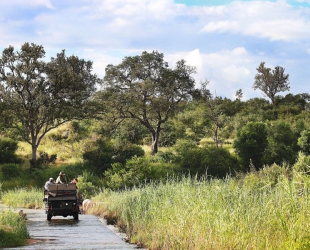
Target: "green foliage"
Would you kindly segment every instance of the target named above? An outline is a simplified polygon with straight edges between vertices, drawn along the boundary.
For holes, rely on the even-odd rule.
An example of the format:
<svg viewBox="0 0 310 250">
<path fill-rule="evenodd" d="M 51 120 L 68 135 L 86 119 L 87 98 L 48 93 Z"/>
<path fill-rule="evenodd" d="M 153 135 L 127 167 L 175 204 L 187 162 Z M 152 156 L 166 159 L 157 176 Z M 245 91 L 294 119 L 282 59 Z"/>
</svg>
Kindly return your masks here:
<svg viewBox="0 0 310 250">
<path fill-rule="evenodd" d="M 283 122 L 279 121 L 272 124 L 267 128 L 268 138 L 268 145 L 267 149 L 265 153 L 264 160 L 265 164 L 274 164 L 272 163 L 281 164 L 286 162 L 292 165 L 295 161 L 297 157 L 297 139 L 289 125 Z"/>
<path fill-rule="evenodd" d="M 245 186 L 252 190 L 251 192 L 255 192 L 262 188 L 271 187 L 273 187 L 279 183 L 284 178 L 291 179 L 293 172 L 292 174 L 292 169 L 285 165 L 281 166 L 276 164 L 274 164 L 270 166 L 265 166 L 257 171 L 251 172 L 243 176 L 240 180 L 243 184 Z"/>
<path fill-rule="evenodd" d="M 176 143 L 173 147 L 173 148 L 176 152 L 179 155 L 183 155 L 187 150 L 188 152 L 188 149 L 192 148 L 197 147 L 197 143 L 189 139 L 178 139 Z"/>
<path fill-rule="evenodd" d="M 21 47 L 20 51 L 16 51 L 12 45 L 4 49 L 0 61 L 0 86 L 1 104 L 0 111 L 2 118 L 6 121 L 2 124 L 9 128 L 16 128 L 21 138 L 32 146 L 32 159 L 34 164 L 36 157 L 36 152 L 40 144 L 43 137 L 51 130 L 68 121 L 76 119 L 82 119 L 88 117 L 94 113 L 95 107 L 90 99 L 95 91 L 95 87 L 100 81 L 95 74 L 92 74 L 92 62 L 83 60 L 75 56 L 66 56 L 65 49 L 59 53 L 48 62 L 44 61 L 45 51 L 42 45 L 38 45 L 26 42 Z"/>
<path fill-rule="evenodd" d="M 249 123 L 237 132 L 237 137 L 234 142 L 233 146 L 236 152 L 240 158 L 244 169 L 247 169 L 251 160 L 257 170 L 263 166 L 262 160 L 268 145 L 267 137 L 267 133 L 266 124 L 262 123 L 249 122 Z"/>
<path fill-rule="evenodd" d="M 274 70 L 265 67 L 265 62 L 261 62 L 258 68 L 257 69 L 258 73 L 255 76 L 255 81 L 253 85 L 254 90 L 255 89 L 260 89 L 271 101 L 274 106 L 275 102 L 275 97 L 277 93 L 287 91 L 290 89 L 289 84 L 289 75 L 284 73 L 285 69 L 283 67 L 277 66 L 276 66 Z"/>
<path fill-rule="evenodd" d="M 114 151 L 113 162 L 117 162 L 123 164 L 123 166 L 126 162 L 126 160 L 130 159 L 135 156 L 138 157 L 143 157 L 145 154 L 144 150 L 139 146 L 134 144 L 125 144 L 123 145 L 114 145 Z"/>
<path fill-rule="evenodd" d="M 83 153 L 83 159 L 88 162 L 87 163 L 90 168 L 90 170 L 99 175 L 102 175 L 105 171 L 111 167 L 112 162 L 112 158 L 114 154 L 114 149 L 112 143 L 106 139 L 99 139 L 91 145 L 89 145 L 89 149 Z"/>
<path fill-rule="evenodd" d="M 26 244 L 26 240 L 30 237 L 29 236 L 25 222 L 25 221 L 22 217 L 10 210 L 6 211 L 0 211 L 0 248 L 11 247 L 21 246 Z"/>
<path fill-rule="evenodd" d="M 223 180 L 214 179 L 201 181 L 193 178 L 171 179 L 164 183 L 158 183 L 123 191 L 98 193 L 94 200 L 103 202 L 104 206 L 102 213 L 114 221 L 125 230 L 132 243 L 140 242 L 144 248 L 157 249 L 233 249 L 237 250 L 250 249 L 309 249 L 309 233 L 307 229 L 310 222 L 309 211 L 310 207 L 309 198 L 309 176 L 304 176 L 303 183 L 295 181 L 289 168 L 274 165 L 260 170 L 256 173 L 251 173 L 248 179 L 227 178 Z"/>
<path fill-rule="evenodd" d="M 119 163 L 113 164 L 111 169 L 110 169 L 105 172 L 105 179 L 104 177 L 106 187 L 110 188 L 114 190 L 119 189 L 128 188 L 142 184 L 156 181 L 168 177 L 166 176 L 173 173 L 173 169 L 175 165 L 170 163 L 152 162 L 148 158 L 142 157 L 134 157 L 127 161 L 125 166 Z"/>
<path fill-rule="evenodd" d="M 173 126 L 172 126 L 176 139 L 180 140 L 181 139 L 187 139 L 199 142 L 198 141 L 205 136 L 206 132 L 206 127 L 210 126 L 210 117 L 208 117 L 208 111 L 205 103 L 199 102 L 191 102 L 184 106 L 181 113 L 180 111 L 176 116 L 172 118 L 172 122 Z"/>
<path fill-rule="evenodd" d="M 196 148 L 189 149 L 181 155 L 181 160 L 180 165 L 182 169 L 186 171 L 191 173 L 191 175 L 197 175 L 202 176 L 206 175 L 219 178 L 223 178 L 229 175 L 234 175 L 240 168 L 237 159 L 230 154 L 229 151 L 223 148 L 219 148 L 212 146 L 213 147 L 200 148 L 196 147 Z"/>
<path fill-rule="evenodd" d="M 149 53 L 145 51 L 139 56 L 133 56 L 125 57 L 121 63 L 117 65 L 110 64 L 106 67 L 104 81 L 104 87 L 100 98 L 104 107 L 109 107 L 107 112 L 113 121 L 117 124 L 121 122 L 125 119 L 133 119 L 137 121 L 146 128 L 152 138 L 152 152 L 156 154 L 158 151 L 158 145 L 161 131 L 164 125 L 172 116 L 177 110 L 181 102 L 189 99 L 191 93 L 194 89 L 194 85 L 195 81 L 192 75 L 196 71 L 193 67 L 186 65 L 184 60 L 176 61 L 174 69 L 170 69 L 167 62 L 164 61 L 164 55 L 156 51 Z"/>
<path fill-rule="evenodd" d="M 179 161 L 179 157 L 172 152 L 170 151 L 160 151 L 155 155 L 150 156 L 150 160 L 156 162 L 171 163 L 175 163 Z"/>
<path fill-rule="evenodd" d="M 78 181 L 77 185 L 78 191 L 78 197 L 80 200 L 84 200 L 85 199 L 90 198 L 96 194 L 99 190 L 100 187 L 98 186 L 99 180 L 93 173 L 86 171 L 84 171 L 82 175 L 78 177 Z"/>
<path fill-rule="evenodd" d="M 298 144 L 297 142 L 298 146 L 302 149 L 300 150 L 307 155 L 309 155 L 310 153 L 310 130 L 303 130 L 301 133 L 299 138 L 298 139 Z"/>
<path fill-rule="evenodd" d="M 8 138 L 1 138 L 0 141 L 0 164 L 9 163 L 22 163 L 22 161 L 15 153 L 15 152 L 18 148 L 18 142 Z"/>
<path fill-rule="evenodd" d="M 6 181 L 10 181 L 12 179 L 20 176 L 21 174 L 21 169 L 19 165 L 13 164 L 5 164 L 1 166 L 0 167 L 1 171 L 1 175 L 4 177 L 2 179 Z"/>
<path fill-rule="evenodd" d="M 293 166 L 293 168 L 295 171 L 305 173 L 310 175 L 310 156 L 307 155 L 301 152 L 300 151 L 298 158 L 296 162 Z"/>
<path fill-rule="evenodd" d="M 41 188 L 21 188 L 15 187 L 14 189 L 6 190 L 8 191 L 3 191 L 2 198 L 3 203 L 10 207 L 17 208 L 29 208 L 36 209 L 43 208 L 44 204 L 42 200 L 43 196 L 43 187 Z"/>
<path fill-rule="evenodd" d="M 48 153 L 44 152 L 39 152 L 39 158 L 35 159 L 37 160 L 30 159 L 30 164 L 31 168 L 35 169 L 42 168 L 47 168 L 49 164 L 54 163 L 56 162 L 57 156 L 58 155 L 54 154 L 50 156 L 49 157 Z"/>
</svg>

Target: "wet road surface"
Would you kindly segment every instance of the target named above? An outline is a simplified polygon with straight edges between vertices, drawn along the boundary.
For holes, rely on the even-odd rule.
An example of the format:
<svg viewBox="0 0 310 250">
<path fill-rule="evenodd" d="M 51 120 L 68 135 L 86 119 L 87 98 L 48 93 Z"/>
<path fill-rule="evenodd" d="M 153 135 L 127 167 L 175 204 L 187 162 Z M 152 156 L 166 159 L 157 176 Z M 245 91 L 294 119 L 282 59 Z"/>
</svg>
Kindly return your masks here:
<svg viewBox="0 0 310 250">
<path fill-rule="evenodd" d="M 47 221 L 45 211 L 41 210 L 23 209 L 23 212 L 27 214 L 27 228 L 31 238 L 37 240 L 37 242 L 27 246 L 12 248 L 2 248 L 5 249 L 21 249 L 34 250 L 38 249 L 51 250 L 57 249 L 68 250 L 73 249 L 71 250 L 81 249 L 86 250 L 99 249 L 106 250 L 104 249 L 118 250 L 122 249 L 126 250 L 138 248 L 136 246 L 128 244 L 121 238 L 121 234 L 114 233 L 112 226 L 108 226 L 104 225 L 104 221 L 98 219 L 98 217 L 90 215 L 79 215 L 79 220 L 75 221 L 72 216 L 65 217 L 59 216 L 52 217 L 51 221 Z"/>
</svg>

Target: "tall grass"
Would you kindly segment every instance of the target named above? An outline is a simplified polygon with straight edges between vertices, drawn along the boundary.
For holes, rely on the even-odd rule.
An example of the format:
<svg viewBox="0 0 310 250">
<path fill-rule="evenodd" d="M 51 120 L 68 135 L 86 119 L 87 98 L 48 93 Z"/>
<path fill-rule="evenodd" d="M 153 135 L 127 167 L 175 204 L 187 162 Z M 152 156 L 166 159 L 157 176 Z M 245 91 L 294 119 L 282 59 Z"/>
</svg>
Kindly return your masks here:
<svg viewBox="0 0 310 250">
<path fill-rule="evenodd" d="M 24 219 L 16 213 L 12 212 L 14 211 L 9 210 L 1 211 L 0 209 L 0 247 L 11 247 L 25 245 L 26 241 L 29 237 Z"/>
<path fill-rule="evenodd" d="M 274 179 L 263 178 L 255 174 L 251 174 L 240 180 L 229 178 L 225 180 L 208 180 L 200 181 L 196 179 L 184 177 L 181 181 L 173 179 L 164 184 L 151 185 L 122 192 L 102 192 L 92 199 L 102 202 L 102 215 L 115 220 L 126 232 L 134 243 L 139 242 L 150 249 L 297 249 L 310 249 L 310 207 L 309 196 L 310 180 L 308 176 L 302 173 L 295 172 L 293 176 L 279 175 L 275 184 Z"/>
<path fill-rule="evenodd" d="M 4 204 L 11 207 L 16 208 L 22 208 L 20 207 L 37 209 L 45 207 L 44 206 L 43 200 L 43 189 L 35 188 L 18 188 L 20 189 L 16 189 L 5 191 L 3 191 L 2 194 L 1 198 Z"/>
</svg>

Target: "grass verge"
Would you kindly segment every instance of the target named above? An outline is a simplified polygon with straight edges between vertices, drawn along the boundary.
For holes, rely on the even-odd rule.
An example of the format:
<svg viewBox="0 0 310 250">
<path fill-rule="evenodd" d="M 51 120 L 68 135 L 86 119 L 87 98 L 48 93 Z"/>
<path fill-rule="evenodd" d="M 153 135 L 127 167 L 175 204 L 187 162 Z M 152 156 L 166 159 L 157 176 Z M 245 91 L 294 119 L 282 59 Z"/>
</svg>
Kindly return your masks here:
<svg viewBox="0 0 310 250">
<path fill-rule="evenodd" d="M 2 210 L 4 211 L 0 211 L 0 247 L 12 247 L 21 246 L 26 244 L 29 237 L 26 226 L 25 221 L 20 215 L 10 210 Z"/>
<path fill-rule="evenodd" d="M 310 249 L 310 209 L 309 194 L 310 180 L 307 175 L 295 172 L 293 176 L 279 175 L 276 183 L 272 180 L 253 174 L 248 175 L 242 180 L 235 179 L 199 181 L 195 179 L 185 177 L 181 180 L 171 180 L 164 184 L 156 184 L 121 192 L 102 192 L 92 199 L 98 202 L 98 206 L 93 205 L 92 212 L 105 217 L 109 220 L 114 222 L 123 229 L 131 239 L 131 243 L 140 244 L 149 249 L 269 249 Z"/>
</svg>

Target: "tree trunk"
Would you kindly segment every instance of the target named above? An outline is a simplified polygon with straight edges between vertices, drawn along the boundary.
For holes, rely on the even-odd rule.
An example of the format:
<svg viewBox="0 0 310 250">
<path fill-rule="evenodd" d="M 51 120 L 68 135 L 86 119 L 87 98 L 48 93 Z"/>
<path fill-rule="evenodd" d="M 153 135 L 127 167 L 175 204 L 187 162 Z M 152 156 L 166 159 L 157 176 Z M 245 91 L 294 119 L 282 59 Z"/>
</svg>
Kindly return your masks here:
<svg viewBox="0 0 310 250">
<path fill-rule="evenodd" d="M 35 162 L 37 157 L 36 156 L 37 150 L 37 146 L 36 145 L 32 145 L 32 161 Z"/>
<path fill-rule="evenodd" d="M 159 134 L 157 133 L 152 133 L 152 143 L 151 147 L 152 153 L 153 155 L 157 153 L 158 151 L 158 144 Z"/>
<path fill-rule="evenodd" d="M 32 162 L 35 163 L 37 158 L 37 150 L 38 146 L 36 142 L 37 140 L 36 136 L 32 136 L 31 144 L 32 148 Z"/>
</svg>

